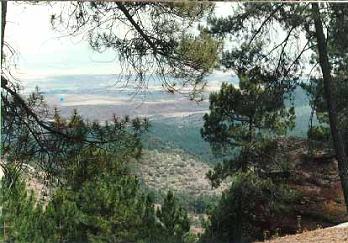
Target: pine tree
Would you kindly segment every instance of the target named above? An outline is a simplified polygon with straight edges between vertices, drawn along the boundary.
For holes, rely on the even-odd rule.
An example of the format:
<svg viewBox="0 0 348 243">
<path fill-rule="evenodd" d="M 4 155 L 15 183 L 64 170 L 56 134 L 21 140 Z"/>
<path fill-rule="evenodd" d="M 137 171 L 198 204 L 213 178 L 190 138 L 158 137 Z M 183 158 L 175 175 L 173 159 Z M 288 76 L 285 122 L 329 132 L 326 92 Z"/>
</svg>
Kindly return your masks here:
<svg viewBox="0 0 348 243">
<path fill-rule="evenodd" d="M 173 242 L 184 242 L 185 236 L 189 232 L 190 228 L 190 223 L 187 214 L 186 210 L 179 205 L 173 193 L 174 192 L 169 191 L 164 199 L 163 205 L 157 209 L 156 214 L 157 217 L 160 222 L 162 234 L 162 241 Z"/>
<path fill-rule="evenodd" d="M 270 73 L 265 72 L 258 66 L 252 67 L 248 70 L 242 65 L 236 67 L 240 81 L 238 89 L 231 84 L 222 84 L 220 91 L 210 94 L 210 113 L 204 114 L 204 125 L 201 132 L 204 139 L 211 143 L 213 149 L 231 150 L 235 152 L 231 158 L 225 159 L 223 163 L 216 166 L 213 171 L 209 171 L 207 175 L 214 187 L 218 187 L 223 180 L 230 176 L 232 183 L 231 188 L 224 194 L 218 206 L 210 214 L 210 222 L 202 239 L 204 241 L 238 242 L 258 239 L 262 239 L 262 229 L 261 225 L 265 225 L 272 217 L 276 207 L 281 207 L 288 199 L 289 190 L 280 183 L 276 183 L 270 179 L 264 179 L 275 170 L 283 174 L 282 168 L 276 166 L 282 163 L 284 158 L 277 156 L 278 148 L 276 138 L 280 135 L 286 134 L 287 130 L 293 128 L 295 115 L 293 107 L 286 107 L 284 102 L 286 97 L 283 87 L 274 86 L 273 80 L 277 78 Z M 247 63 L 251 62 L 254 58 L 252 50 L 243 61 Z"/>
<path fill-rule="evenodd" d="M 127 119 L 116 122 L 119 130 L 118 142 L 124 146 L 117 146 L 117 152 L 109 149 L 105 150 L 100 147 L 95 146 L 75 148 L 71 150 L 60 173 L 60 183 L 52 188 L 52 193 L 43 205 L 28 189 L 25 183 L 29 178 L 22 176 L 10 183 L 6 183 L 9 177 L 6 175 L 2 183 L 1 194 L 5 196 L 0 200 L 6 211 L 0 218 L 12 227 L 6 236 L 13 241 L 26 242 L 98 242 L 102 241 L 123 242 L 184 242 L 186 233 L 190 230 L 190 226 L 186 211 L 179 205 L 171 191 L 164 201 L 162 210 L 155 211 L 152 198 L 144 192 L 136 176 L 131 173 L 129 167 L 129 161 L 137 156 L 138 151 L 135 147 L 140 143 L 133 140 L 138 139 L 139 133 L 135 136 L 129 128 Z M 61 124 L 66 124 L 72 134 L 78 134 L 81 128 L 89 128 L 88 123 L 84 122 L 75 112 L 70 121 L 62 121 Z M 140 119 L 133 123 L 133 128 L 139 132 L 142 130 L 144 125 Z"/>
<path fill-rule="evenodd" d="M 348 63 L 346 58 L 347 44 L 347 37 L 344 33 L 347 22 L 347 13 L 345 4 L 335 3 L 310 3 L 290 4 L 281 2 L 264 4 L 252 3 L 245 3 L 236 7 L 231 16 L 224 18 L 210 18 L 209 32 L 220 38 L 228 37 L 232 40 L 244 38 L 238 47 L 225 51 L 222 57 L 223 64 L 228 68 L 231 63 L 243 63 L 248 55 L 243 55 L 243 51 L 238 55 L 233 55 L 243 48 L 254 49 L 257 57 L 253 62 L 243 64 L 247 69 L 256 64 L 260 64 L 263 70 L 274 74 L 277 78 L 272 83 L 285 84 L 285 86 L 295 87 L 299 84 L 298 79 L 304 74 L 310 76 L 322 76 L 324 87 L 324 94 L 333 144 L 338 162 L 342 187 L 345 197 L 346 204 L 348 208 L 348 159 L 343 137 L 343 132 L 339 124 L 338 100 L 336 94 L 338 87 L 334 77 L 339 73 L 344 74 Z M 310 65 L 314 71 L 316 66 L 320 67 L 319 72 L 302 73 Z M 270 34 L 276 25 L 280 38 L 274 38 Z M 311 53 L 313 57 L 309 62 L 305 53 Z M 299 41 L 300 36 L 305 42 Z"/>
<path fill-rule="evenodd" d="M 272 87 L 256 67 L 257 72 L 252 72 L 254 75 L 239 73 L 240 78 L 239 88 L 234 87 L 232 84 L 223 84 L 219 92 L 210 94 L 210 112 L 204 115 L 204 125 L 201 131 L 203 138 L 210 143 L 215 150 L 225 149 L 235 151 L 234 158 L 216 166 L 215 173 L 210 172 L 208 176 L 216 186 L 220 184 L 218 182 L 237 171 L 241 171 L 246 172 L 251 166 L 256 170 L 266 169 L 267 166 L 273 162 L 271 149 L 266 156 L 263 150 L 274 146 L 272 139 L 279 135 L 285 135 L 288 129 L 293 128 L 295 115 L 293 107 L 286 107 L 284 103 L 284 96 L 282 92 Z"/>
</svg>

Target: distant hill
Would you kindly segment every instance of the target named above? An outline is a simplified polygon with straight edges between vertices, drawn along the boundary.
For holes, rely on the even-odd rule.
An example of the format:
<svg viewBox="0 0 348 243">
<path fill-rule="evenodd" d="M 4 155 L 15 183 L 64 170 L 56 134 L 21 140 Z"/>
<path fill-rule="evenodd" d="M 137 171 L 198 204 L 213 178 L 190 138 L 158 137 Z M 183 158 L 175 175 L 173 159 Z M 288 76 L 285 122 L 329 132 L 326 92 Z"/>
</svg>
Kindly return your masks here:
<svg viewBox="0 0 348 243">
<path fill-rule="evenodd" d="M 72 76 L 56 76 L 23 82 L 26 91 L 33 90 L 37 85 L 42 90 L 50 106 L 56 106 L 64 117 L 68 117 L 74 109 L 78 110 L 82 116 L 88 119 L 101 121 L 110 120 L 113 114 L 120 116 L 128 115 L 132 117 L 140 116 L 149 118 L 152 126 L 149 132 L 144 138 L 145 147 L 149 149 L 177 148 L 199 157 L 203 161 L 213 164 L 218 160 L 212 153 L 209 144 L 201 139 L 200 130 L 203 125 L 202 117 L 208 110 L 209 103 L 207 99 L 198 103 L 191 101 L 183 95 L 166 93 L 160 85 L 160 79 L 155 77 L 149 78 L 149 89 L 137 90 L 132 82 L 126 88 L 123 82 L 117 82 L 126 76 L 116 75 L 76 75 Z M 293 92 L 296 115 L 296 128 L 288 132 L 288 136 L 305 137 L 307 132 L 311 110 L 308 104 L 308 98 L 304 89 L 298 88 Z M 238 85 L 238 79 L 230 73 L 217 72 L 207 77 L 209 91 L 218 89 L 222 82 L 228 82 Z M 208 97 L 208 90 L 204 96 Z"/>
</svg>

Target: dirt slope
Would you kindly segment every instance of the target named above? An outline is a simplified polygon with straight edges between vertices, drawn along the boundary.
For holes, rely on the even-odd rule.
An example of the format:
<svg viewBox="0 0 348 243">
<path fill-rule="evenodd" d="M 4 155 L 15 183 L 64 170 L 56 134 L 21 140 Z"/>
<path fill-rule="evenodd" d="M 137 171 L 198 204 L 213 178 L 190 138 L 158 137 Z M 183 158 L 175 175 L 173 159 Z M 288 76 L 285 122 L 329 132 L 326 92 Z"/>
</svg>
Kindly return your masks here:
<svg viewBox="0 0 348 243">
<path fill-rule="evenodd" d="M 290 171 L 290 175 L 286 183 L 293 189 L 299 192 L 299 200 L 292 205 L 293 213 L 287 217 L 275 218 L 274 222 L 271 222 L 269 231 L 274 234 L 276 227 L 281 234 L 294 234 L 300 230 L 313 230 L 319 227 L 327 227 L 336 225 L 340 223 L 348 221 L 343 195 L 339 178 L 337 162 L 330 151 L 324 151 L 324 148 L 317 147 L 316 150 L 309 151 L 307 141 L 298 139 L 287 139 L 279 142 L 288 155 Z"/>
<path fill-rule="evenodd" d="M 329 227 L 331 228 L 312 230 L 314 231 L 309 231 L 294 235 L 290 235 L 278 238 L 271 240 L 264 241 L 264 242 L 275 243 L 311 243 L 309 242 L 316 243 L 341 243 L 348 242 L 348 229 L 347 227 L 343 228 L 335 228 Z"/>
</svg>

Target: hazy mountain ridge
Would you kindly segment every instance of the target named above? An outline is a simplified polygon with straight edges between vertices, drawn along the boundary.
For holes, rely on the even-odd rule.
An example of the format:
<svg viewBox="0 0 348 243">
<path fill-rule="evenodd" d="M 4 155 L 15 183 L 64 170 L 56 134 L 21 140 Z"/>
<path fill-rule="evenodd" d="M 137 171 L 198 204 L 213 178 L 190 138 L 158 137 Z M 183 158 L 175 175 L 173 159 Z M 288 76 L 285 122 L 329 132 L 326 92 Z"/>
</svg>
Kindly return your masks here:
<svg viewBox="0 0 348 243">
<path fill-rule="evenodd" d="M 149 132 L 145 137 L 144 141 L 146 146 L 150 149 L 161 149 L 162 146 L 166 147 L 177 148 L 200 157 L 203 160 L 213 162 L 215 159 L 210 150 L 210 146 L 200 137 L 200 130 L 203 124 L 202 116 L 208 111 L 209 104 L 207 99 L 201 102 L 190 101 L 189 98 L 179 94 L 170 94 L 162 89 L 152 88 L 159 85 L 155 83 L 146 90 L 142 90 L 138 94 L 136 89 L 128 88 L 116 83 L 117 75 L 80 75 L 76 76 L 63 76 L 51 77 L 34 82 L 30 82 L 26 87 L 31 91 L 37 84 L 47 99 L 49 106 L 56 106 L 64 117 L 68 117 L 76 108 L 82 116 L 89 120 L 96 120 L 101 121 L 110 120 L 113 114 L 120 116 L 128 115 L 131 117 L 146 117 L 150 119 L 152 126 Z M 296 115 L 296 128 L 288 133 L 291 136 L 298 136 L 303 137 L 307 132 L 311 109 L 308 103 L 308 97 L 303 89 L 298 88 L 293 92 Z M 229 79 L 231 82 L 236 84 L 236 78 L 234 77 L 222 74 L 212 74 L 207 81 L 218 87 L 220 83 Z M 206 92 L 206 98 L 210 92 Z"/>
</svg>

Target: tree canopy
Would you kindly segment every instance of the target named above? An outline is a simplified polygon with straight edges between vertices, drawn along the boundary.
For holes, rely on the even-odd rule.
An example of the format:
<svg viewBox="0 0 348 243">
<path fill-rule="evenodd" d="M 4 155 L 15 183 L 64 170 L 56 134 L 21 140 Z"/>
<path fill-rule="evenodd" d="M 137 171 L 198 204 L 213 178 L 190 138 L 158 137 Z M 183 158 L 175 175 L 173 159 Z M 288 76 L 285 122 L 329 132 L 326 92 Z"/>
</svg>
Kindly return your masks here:
<svg viewBox="0 0 348 243">
<path fill-rule="evenodd" d="M 211 72 L 217 62 L 219 43 L 205 33 L 197 34 L 196 28 L 200 21 L 210 15 L 213 9 L 213 4 L 188 2 L 182 3 L 151 3 L 91 2 L 68 2 L 61 11 L 52 15 L 51 20 L 52 26 L 57 30 L 69 35 L 75 36 L 81 34 L 87 38 L 93 51 L 103 52 L 108 49 L 115 50 L 115 54 L 119 59 L 124 71 L 124 78 L 136 84 L 140 88 L 146 88 L 150 79 L 160 79 L 164 87 L 170 91 L 179 91 L 183 92 L 188 90 L 192 98 L 201 91 L 205 84 L 204 77 Z"/>
<path fill-rule="evenodd" d="M 231 67 L 231 63 L 242 63 L 248 55 L 241 55 L 246 48 L 256 50 L 255 59 L 244 65 L 247 69 L 257 66 L 261 66 L 263 71 L 271 73 L 276 77 L 274 81 L 287 87 L 293 87 L 299 84 L 299 77 L 304 76 L 318 78 L 322 77 L 324 90 L 324 95 L 332 139 L 339 166 L 339 171 L 346 202 L 348 201 L 348 158 L 342 134 L 344 133 L 339 125 L 338 110 L 339 99 L 337 86 L 340 80 L 345 80 L 346 74 L 345 68 L 347 64 L 346 53 L 347 47 L 345 43 L 347 38 L 343 34 L 347 20 L 346 5 L 338 3 L 300 3 L 296 4 L 284 3 L 270 3 L 260 4 L 251 2 L 239 4 L 229 17 L 221 18 L 213 17 L 209 19 L 210 27 L 208 32 L 219 38 L 230 37 L 232 41 L 238 39 L 244 40 L 230 50 L 225 50 L 223 55 L 222 62 L 227 68 Z M 240 55 L 230 54 L 238 52 Z M 284 89 L 285 93 L 291 89 Z M 276 39 L 272 33 L 278 36 Z M 315 68 L 320 65 L 320 69 Z"/>
</svg>

